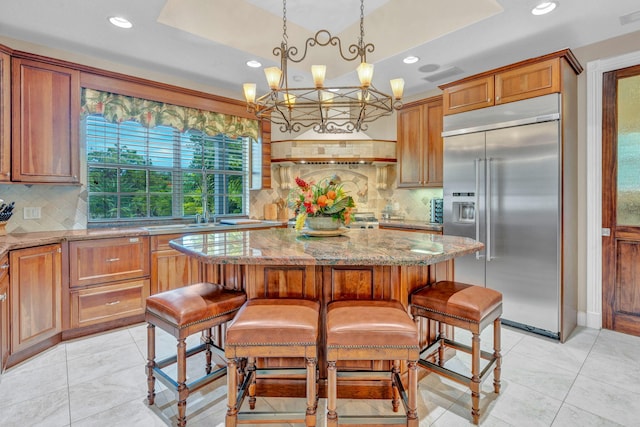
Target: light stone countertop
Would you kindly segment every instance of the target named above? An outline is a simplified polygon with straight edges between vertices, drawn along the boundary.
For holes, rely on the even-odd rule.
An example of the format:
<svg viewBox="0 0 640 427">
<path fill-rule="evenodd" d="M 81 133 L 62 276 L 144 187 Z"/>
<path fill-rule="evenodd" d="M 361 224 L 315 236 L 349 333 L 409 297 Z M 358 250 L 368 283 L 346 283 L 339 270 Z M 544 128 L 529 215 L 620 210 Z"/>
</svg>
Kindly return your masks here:
<svg viewBox="0 0 640 427">
<path fill-rule="evenodd" d="M 0 237 L 0 257 L 5 255 L 8 251 L 23 248 L 40 246 L 59 243 L 63 241 L 72 241 L 124 237 L 147 236 L 161 234 L 168 234 L 195 233 L 207 231 L 203 229 L 191 228 L 171 228 L 149 231 L 149 229 L 142 227 L 112 227 L 108 228 L 99 228 L 75 230 L 63 230 L 25 233 L 10 233 Z M 286 221 L 268 221 L 258 224 L 218 226 L 216 230 L 223 231 L 236 230 L 268 226 L 277 226 L 286 225 Z"/>
<path fill-rule="evenodd" d="M 415 230 L 422 230 L 442 232 L 443 230 L 443 224 L 439 223 L 432 223 L 424 221 L 418 220 L 397 220 L 392 219 L 388 220 L 382 220 L 378 223 L 380 227 L 388 227 L 403 228 Z"/>
<path fill-rule="evenodd" d="M 303 232 L 292 229 L 270 229 L 191 235 L 170 241 L 170 246 L 203 262 L 214 264 L 285 265 L 426 265 L 433 264 L 478 251 L 483 248 L 483 244 L 468 238 L 422 233 L 408 233 L 397 230 L 373 229 L 364 230 L 356 229 L 345 231 L 345 235 L 333 237 L 308 237 Z"/>
</svg>

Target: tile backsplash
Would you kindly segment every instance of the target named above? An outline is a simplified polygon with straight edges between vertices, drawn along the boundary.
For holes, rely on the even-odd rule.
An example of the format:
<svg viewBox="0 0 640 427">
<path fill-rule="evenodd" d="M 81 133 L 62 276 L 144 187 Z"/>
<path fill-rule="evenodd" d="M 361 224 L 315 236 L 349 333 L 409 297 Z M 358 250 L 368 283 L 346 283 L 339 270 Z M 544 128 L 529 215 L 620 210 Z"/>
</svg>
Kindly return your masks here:
<svg viewBox="0 0 640 427">
<path fill-rule="evenodd" d="M 262 219 L 265 204 L 278 202 L 281 198 L 286 200 L 290 190 L 286 186 L 292 187 L 296 176 L 317 181 L 325 177 L 336 175 L 343 181 L 344 188 L 354 197 L 358 211 L 374 212 L 379 219 L 382 210 L 389 203 L 398 208 L 398 213 L 407 219 L 418 220 L 429 220 L 429 203 L 432 198 L 442 197 L 442 189 L 395 189 L 395 166 L 387 166 L 387 189 L 377 188 L 376 165 L 291 165 L 286 176 L 287 182 L 281 182 L 280 166 L 275 164 L 272 167 L 272 188 L 250 192 L 250 217 Z M 10 184 L 12 185 L 0 185 L 0 198 L 7 202 L 15 201 L 14 213 L 8 222 L 6 228 L 7 232 L 16 233 L 60 230 L 85 229 L 87 224 L 87 199 L 85 186 L 37 185 Z M 40 207 L 41 217 L 37 219 L 24 219 L 24 207 Z"/>
<path fill-rule="evenodd" d="M 6 227 L 7 232 L 16 233 L 61 230 L 82 229 L 86 228 L 87 218 L 86 191 L 80 186 L 38 185 L 10 184 L 12 185 L 0 185 L 0 198 L 7 202 L 15 202 L 14 214 L 9 220 Z M 40 219 L 24 219 L 24 207 L 39 207 L 41 215 Z"/>
</svg>

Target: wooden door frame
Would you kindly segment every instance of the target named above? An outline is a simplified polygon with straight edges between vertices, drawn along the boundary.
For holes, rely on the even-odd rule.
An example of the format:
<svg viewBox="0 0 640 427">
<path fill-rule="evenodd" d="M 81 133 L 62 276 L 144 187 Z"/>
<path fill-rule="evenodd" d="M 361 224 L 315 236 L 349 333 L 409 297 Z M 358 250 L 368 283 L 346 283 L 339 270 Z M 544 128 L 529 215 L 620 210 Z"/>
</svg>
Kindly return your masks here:
<svg viewBox="0 0 640 427">
<path fill-rule="evenodd" d="M 586 217 L 586 312 L 578 312 L 578 324 L 597 329 L 601 329 L 602 325 L 602 191 L 602 107 L 603 73 L 640 64 L 640 50 L 616 57 L 592 61 L 587 64 L 587 122 L 586 179 L 587 177 L 586 198 L 587 209 Z"/>
</svg>

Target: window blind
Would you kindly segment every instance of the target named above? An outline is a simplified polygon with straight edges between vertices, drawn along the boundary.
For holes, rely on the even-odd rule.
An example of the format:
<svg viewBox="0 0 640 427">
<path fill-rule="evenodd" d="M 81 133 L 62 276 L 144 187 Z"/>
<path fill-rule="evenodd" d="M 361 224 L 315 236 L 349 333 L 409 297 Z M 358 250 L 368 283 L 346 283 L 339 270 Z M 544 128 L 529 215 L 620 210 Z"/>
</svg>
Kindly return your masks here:
<svg viewBox="0 0 640 427">
<path fill-rule="evenodd" d="M 87 114 L 83 119 L 88 171 L 88 200 L 90 221 L 146 220 L 153 219 L 184 218 L 207 212 L 213 215 L 248 215 L 248 204 L 250 165 L 249 154 L 253 138 L 221 134 L 209 135 L 201 130 L 190 129 L 181 131 L 172 126 L 158 124 L 151 128 L 133 120 L 115 122 L 105 119 L 104 114 Z"/>
</svg>

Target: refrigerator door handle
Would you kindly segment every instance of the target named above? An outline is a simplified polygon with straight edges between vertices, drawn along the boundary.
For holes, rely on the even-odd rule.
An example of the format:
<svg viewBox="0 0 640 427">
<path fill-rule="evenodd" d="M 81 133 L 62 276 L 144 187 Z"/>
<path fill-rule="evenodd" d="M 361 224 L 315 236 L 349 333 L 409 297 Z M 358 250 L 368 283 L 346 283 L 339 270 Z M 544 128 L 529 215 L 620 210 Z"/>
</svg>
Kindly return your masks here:
<svg viewBox="0 0 640 427">
<path fill-rule="evenodd" d="M 475 240 L 480 242 L 480 220 L 478 215 L 479 209 L 479 205 L 480 197 L 479 193 L 480 187 L 480 164 L 482 161 L 481 157 L 474 159 L 475 173 L 475 196 L 474 205 L 475 213 L 474 211 L 475 227 Z M 480 251 L 478 251 L 474 254 L 477 260 L 481 259 Z"/>
<path fill-rule="evenodd" d="M 492 158 L 487 158 L 487 166 L 486 193 L 486 249 L 486 261 L 488 262 L 492 260 L 491 255 L 491 196 L 492 198 L 491 189 L 492 184 L 491 175 L 491 168 Z"/>
</svg>

